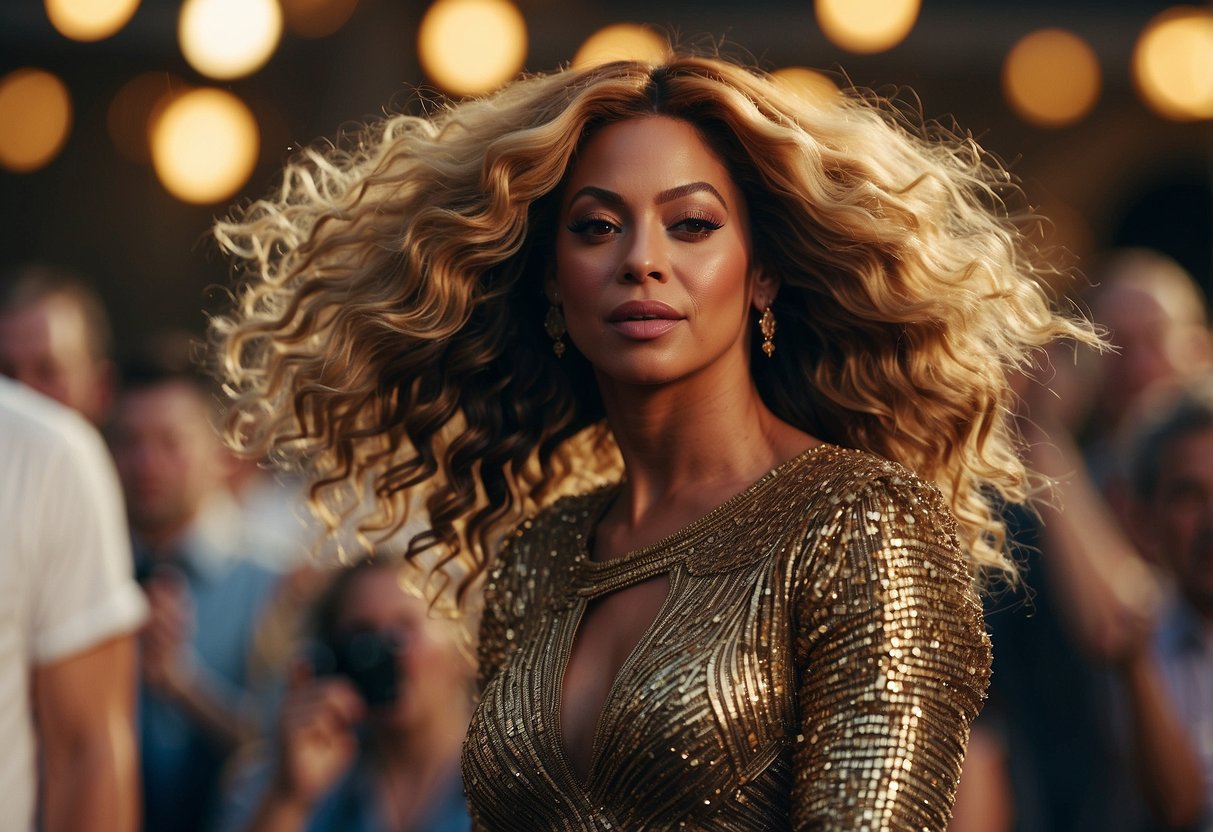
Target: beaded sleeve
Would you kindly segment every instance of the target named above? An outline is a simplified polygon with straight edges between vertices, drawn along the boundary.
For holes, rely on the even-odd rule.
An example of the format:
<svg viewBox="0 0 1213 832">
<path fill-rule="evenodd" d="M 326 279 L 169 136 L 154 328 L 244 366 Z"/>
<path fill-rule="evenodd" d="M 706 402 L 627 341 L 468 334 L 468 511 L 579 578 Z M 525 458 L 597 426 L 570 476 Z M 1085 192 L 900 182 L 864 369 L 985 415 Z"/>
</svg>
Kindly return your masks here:
<svg viewBox="0 0 1213 832">
<path fill-rule="evenodd" d="M 944 830 L 948 823 L 971 723 L 981 708 L 988 680 L 990 648 L 978 602 L 954 534 L 954 524 L 935 488 L 896 477 L 876 480 L 843 507 L 805 552 L 819 568 L 808 570 L 798 598 L 796 631 L 797 693 L 800 727 L 794 759 L 793 828 L 818 830 Z"/>
</svg>

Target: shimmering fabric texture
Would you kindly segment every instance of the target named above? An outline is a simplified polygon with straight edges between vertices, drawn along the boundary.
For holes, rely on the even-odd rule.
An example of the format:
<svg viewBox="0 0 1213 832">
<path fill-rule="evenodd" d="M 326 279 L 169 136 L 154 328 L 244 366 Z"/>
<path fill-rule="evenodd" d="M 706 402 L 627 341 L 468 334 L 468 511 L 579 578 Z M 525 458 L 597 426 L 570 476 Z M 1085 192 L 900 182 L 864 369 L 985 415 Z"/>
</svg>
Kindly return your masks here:
<svg viewBox="0 0 1213 832">
<path fill-rule="evenodd" d="M 991 648 L 951 517 L 937 491 L 899 466 L 861 452 L 823 445 L 787 462 L 714 511 L 657 544 L 604 563 L 590 560 L 586 544 L 617 488 L 562 500 L 516 530 L 487 583 L 479 652 L 481 696 L 463 751 L 464 781 L 477 830 L 536 832 L 547 830 L 943 830 L 947 824 L 971 722 L 981 707 L 988 679 Z M 587 781 L 574 776 L 561 740 L 558 696 L 579 621 L 591 600 L 662 573 L 669 575 L 669 594 L 655 620 L 619 672 L 598 722 Z"/>
</svg>

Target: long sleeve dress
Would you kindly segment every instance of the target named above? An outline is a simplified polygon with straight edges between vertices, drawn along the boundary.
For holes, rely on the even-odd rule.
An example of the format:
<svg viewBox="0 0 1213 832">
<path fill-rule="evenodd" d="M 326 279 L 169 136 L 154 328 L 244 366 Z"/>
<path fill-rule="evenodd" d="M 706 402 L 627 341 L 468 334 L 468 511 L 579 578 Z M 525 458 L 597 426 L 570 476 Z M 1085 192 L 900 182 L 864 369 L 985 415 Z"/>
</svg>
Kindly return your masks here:
<svg viewBox="0 0 1213 832">
<path fill-rule="evenodd" d="M 463 772 L 475 829 L 495 832 L 561 830 L 941 830 L 946 827 L 972 720 L 981 708 L 988 680 L 991 649 L 952 518 L 937 491 L 901 467 L 866 453 L 823 444 L 788 461 L 706 516 L 653 545 L 603 563 L 591 559 L 587 545 L 616 488 L 563 499 L 519 527 L 487 581 L 479 650 L 481 695 L 463 751 Z M 591 600 L 662 573 L 669 575 L 669 592 L 660 612 L 620 669 L 597 723 L 588 778 L 583 782 L 573 772 L 562 744 L 559 716 L 563 675 L 579 623 Z"/>
</svg>

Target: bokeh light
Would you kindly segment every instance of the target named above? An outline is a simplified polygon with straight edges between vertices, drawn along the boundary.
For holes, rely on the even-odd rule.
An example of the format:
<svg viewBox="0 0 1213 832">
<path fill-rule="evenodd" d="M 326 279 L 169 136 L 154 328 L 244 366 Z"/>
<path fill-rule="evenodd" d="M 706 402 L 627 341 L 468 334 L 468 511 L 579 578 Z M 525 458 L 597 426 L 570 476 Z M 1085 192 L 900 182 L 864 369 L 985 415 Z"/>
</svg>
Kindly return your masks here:
<svg viewBox="0 0 1213 832">
<path fill-rule="evenodd" d="M 869 54 L 888 50 L 900 43 L 911 31 L 917 19 L 921 5 L 920 0 L 815 0 L 815 10 L 819 26 L 830 41 L 841 48 L 854 53 Z"/>
<path fill-rule="evenodd" d="M 319 38 L 333 34 L 347 22 L 357 7 L 359 0 L 280 0 L 286 28 L 295 35 L 310 38 Z"/>
<path fill-rule="evenodd" d="M 826 103 L 838 98 L 840 91 L 834 81 L 821 72 L 803 67 L 794 66 L 777 69 L 772 74 L 775 80 L 789 90 L 812 103 Z"/>
<path fill-rule="evenodd" d="M 200 73 L 215 79 L 228 80 L 248 75 L 261 67 L 272 55 L 281 37 L 283 21 L 281 8 L 276 0 L 185 0 L 180 12 L 178 34 L 181 50 L 192 67 Z"/>
<path fill-rule="evenodd" d="M 45 8 L 47 15 L 55 29 L 70 39 L 89 42 L 103 39 L 116 33 L 131 19 L 139 6 L 141 0 L 45 0 Z"/>
<path fill-rule="evenodd" d="M 67 88 L 57 76 L 37 68 L 20 68 L 0 78 L 0 166 L 17 173 L 28 173 L 42 168 L 57 156 L 68 138 L 72 119 L 72 104 Z"/>
<path fill-rule="evenodd" d="M 257 122 L 249 108 L 233 94 L 214 88 L 199 88 L 175 97 L 159 116 L 152 127 L 152 160 L 157 176 L 168 191 L 183 201 L 200 204 L 212 203 L 231 197 L 246 183 L 255 166 L 259 150 L 259 132 Z"/>
<path fill-rule="evenodd" d="M 424 15 L 418 34 L 418 51 L 421 64 L 428 77 L 447 92 L 462 95 L 475 95 L 492 91 L 511 79 L 522 69 L 527 49 L 527 33 L 524 18 L 516 6 L 508 0 L 437 0 Z"/>
<path fill-rule="evenodd" d="M 1168 119 L 1184 121 L 1213 118 L 1213 11 L 1196 7 L 1178 6 L 1165 11 L 1150 21 L 1140 37 L 1134 51 L 1133 62 L 1134 79 L 1141 96 L 1151 108 Z"/>
<path fill-rule="evenodd" d="M 183 78 L 164 71 L 140 73 L 125 83 L 112 98 L 107 111 L 107 130 L 114 145 L 122 155 L 134 162 L 147 163 L 151 161 L 150 130 L 154 121 L 174 97 L 188 90 L 189 86 Z"/>
<path fill-rule="evenodd" d="M 1008 102 L 1021 118 L 1037 126 L 1057 128 L 1073 124 L 1088 114 L 1098 99 L 1101 86 L 1100 68 L 1095 52 L 1088 43 L 1076 35 L 1060 29 L 1043 29 L 1031 33 L 1019 40 L 1011 49 L 1004 62 L 1002 74 L 1003 92 Z"/>
<path fill-rule="evenodd" d="M 621 23 L 608 26 L 592 34 L 578 49 L 572 61 L 573 68 L 582 68 L 618 60 L 634 60 L 657 64 L 665 62 L 671 54 L 669 40 L 646 26 L 630 23 Z"/>
</svg>

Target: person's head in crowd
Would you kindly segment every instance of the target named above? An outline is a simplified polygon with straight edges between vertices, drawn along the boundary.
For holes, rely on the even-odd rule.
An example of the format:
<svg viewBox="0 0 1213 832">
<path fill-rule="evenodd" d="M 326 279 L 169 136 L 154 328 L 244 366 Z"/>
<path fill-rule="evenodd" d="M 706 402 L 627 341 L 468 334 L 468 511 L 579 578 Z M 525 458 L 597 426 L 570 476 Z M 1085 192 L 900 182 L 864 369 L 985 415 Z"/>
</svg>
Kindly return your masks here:
<svg viewBox="0 0 1213 832">
<path fill-rule="evenodd" d="M 326 582 L 308 605 L 301 634 L 306 638 L 278 713 L 276 745 L 266 780 L 249 780 L 260 795 L 252 802 L 237 790 L 228 807 L 228 821 L 220 828 L 315 830 L 364 828 L 467 829 L 469 822 L 457 765 L 471 712 L 473 665 L 464 648 L 467 633 L 461 620 L 431 614 L 426 602 L 403 587 L 403 559 L 378 556 L 322 575 Z"/>
<path fill-rule="evenodd" d="M 1130 465 L 1131 482 L 1138 509 L 1138 522 L 1149 554 L 1170 573 L 1187 602 L 1206 618 L 1213 620 L 1213 377 L 1206 377 L 1186 388 L 1146 421 L 1135 442 Z"/>
<path fill-rule="evenodd" d="M 111 359 L 111 329 L 102 301 L 96 292 L 82 277 L 60 268 L 31 263 L 10 272 L 0 280 L 0 372 L 78 411 L 95 424 L 104 423 L 111 405 L 114 387 L 114 371 Z"/>
<path fill-rule="evenodd" d="M 423 735 L 432 727 L 453 715 L 461 733 L 470 714 L 472 663 L 463 646 L 461 622 L 430 612 L 426 601 L 406 590 L 401 579 L 402 561 L 383 557 L 364 560 L 338 572 L 316 600 L 310 624 L 314 644 L 337 654 L 360 650 L 358 639 L 369 635 L 380 643 L 395 646 L 395 684 L 377 694 L 364 688 L 375 681 L 354 682 L 363 698 L 386 700 L 369 703 L 368 717 L 376 723 L 376 730 L 395 735 Z M 327 672 L 314 664 L 312 671 Z"/>
<path fill-rule="evenodd" d="M 1111 341 L 1117 349 L 1102 356 L 1095 419 L 1113 429 L 1131 414 L 1149 389 L 1185 383 L 1209 366 L 1211 355 L 1205 299 L 1191 275 L 1169 256 L 1147 249 L 1129 249 L 1112 252 L 1091 272 L 1095 286 L 1089 299 L 1093 320 L 1108 329 Z"/>
<path fill-rule="evenodd" d="M 224 487 L 228 458 L 215 429 L 217 401 L 208 378 L 189 358 L 188 340 L 160 339 L 136 359 L 123 364 L 121 389 L 116 399 L 110 432 L 111 446 L 126 499 L 131 528 L 143 544 L 155 550 L 172 544 L 191 524 L 210 497 Z"/>
</svg>

